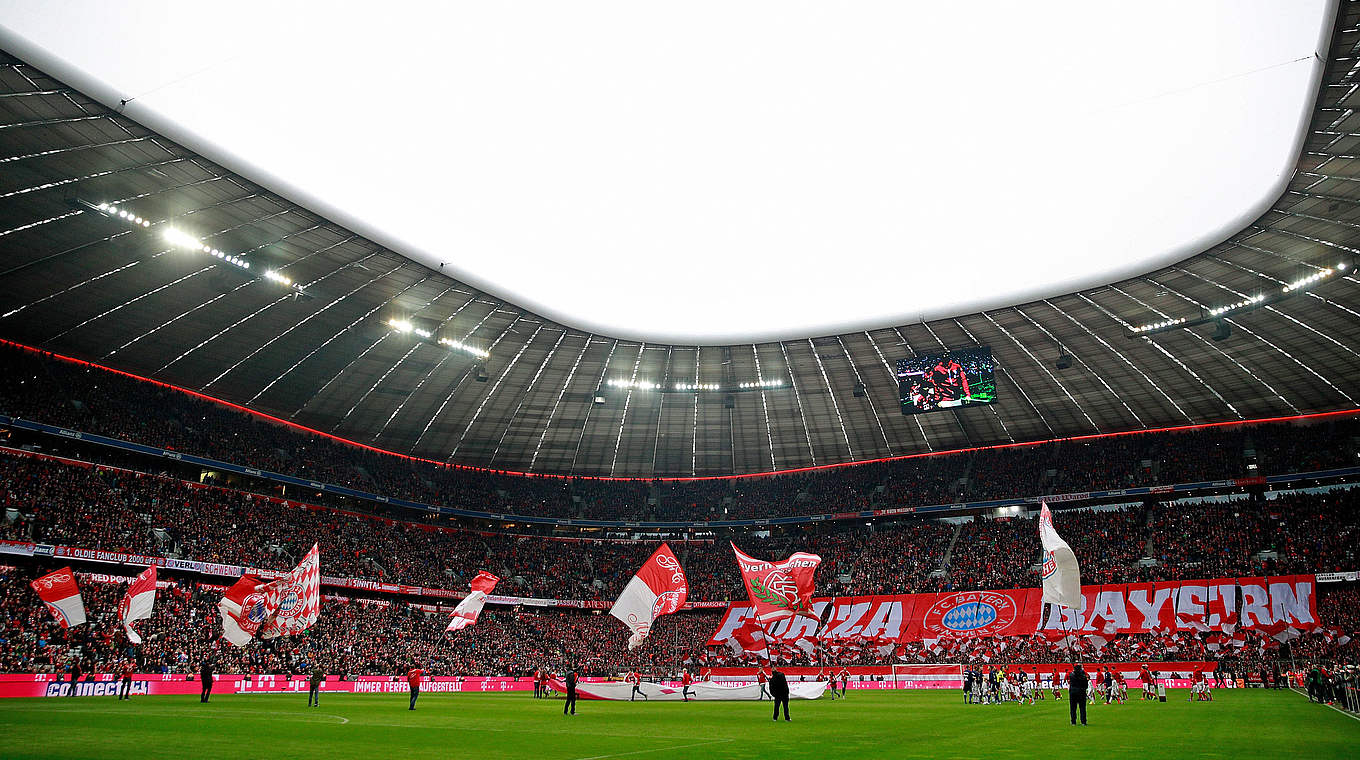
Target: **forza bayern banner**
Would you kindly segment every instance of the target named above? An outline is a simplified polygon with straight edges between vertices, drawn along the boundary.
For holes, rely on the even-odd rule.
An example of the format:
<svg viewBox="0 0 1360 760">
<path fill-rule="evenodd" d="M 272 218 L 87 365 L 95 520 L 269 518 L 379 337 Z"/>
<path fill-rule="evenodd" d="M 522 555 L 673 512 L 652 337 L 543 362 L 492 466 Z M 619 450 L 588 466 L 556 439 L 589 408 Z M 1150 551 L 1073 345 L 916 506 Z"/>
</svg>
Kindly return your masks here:
<svg viewBox="0 0 1360 760">
<path fill-rule="evenodd" d="M 1195 630 L 1231 634 L 1241 628 L 1271 633 L 1314 630 L 1322 625 L 1317 612 L 1316 579 L 1311 575 L 1239 578 L 1082 586 L 1078 608 L 1045 603 L 1040 588 L 811 599 L 809 616 L 784 620 L 765 627 L 772 642 L 787 642 L 805 637 L 821 618 L 828 620 L 817 637 L 821 643 L 867 645 L 982 637 L 1045 635 L 1105 636 Z M 750 603 L 732 603 L 707 645 L 725 645 L 752 620 L 758 624 L 757 611 Z"/>
</svg>

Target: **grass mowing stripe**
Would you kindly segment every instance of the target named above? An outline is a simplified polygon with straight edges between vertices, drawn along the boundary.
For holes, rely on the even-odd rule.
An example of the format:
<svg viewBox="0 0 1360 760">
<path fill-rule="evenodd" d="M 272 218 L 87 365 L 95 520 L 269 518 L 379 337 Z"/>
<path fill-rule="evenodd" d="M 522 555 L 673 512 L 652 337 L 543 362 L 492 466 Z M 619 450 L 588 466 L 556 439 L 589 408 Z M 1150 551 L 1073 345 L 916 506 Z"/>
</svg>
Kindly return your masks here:
<svg viewBox="0 0 1360 760">
<path fill-rule="evenodd" d="M 957 691 L 851 692 L 847 700 L 794 701 L 791 723 L 770 721 L 770 702 L 580 702 L 576 717 L 563 717 L 561 700 L 536 700 L 526 694 L 423 694 L 416 711 L 408 711 L 406 695 L 328 695 L 324 708 L 306 708 L 303 695 L 221 695 L 202 706 L 194 696 L 140 697 L 129 702 L 97 697 L 0 700 L 0 756 L 8 760 L 134 756 L 137 760 L 239 758 L 368 760 L 373 757 L 427 758 L 474 757 L 483 760 L 611 760 L 778 757 L 782 760 L 964 758 L 1098 757 L 1102 760 L 1186 760 L 1190 758 L 1266 758 L 1355 759 L 1360 740 L 1360 723 L 1283 692 L 1217 689 L 1213 703 L 1187 702 L 1184 690 L 1171 692 L 1168 701 L 1088 706 L 1089 728 L 1068 726 L 1067 701 L 983 706 L 962 705 Z"/>
</svg>

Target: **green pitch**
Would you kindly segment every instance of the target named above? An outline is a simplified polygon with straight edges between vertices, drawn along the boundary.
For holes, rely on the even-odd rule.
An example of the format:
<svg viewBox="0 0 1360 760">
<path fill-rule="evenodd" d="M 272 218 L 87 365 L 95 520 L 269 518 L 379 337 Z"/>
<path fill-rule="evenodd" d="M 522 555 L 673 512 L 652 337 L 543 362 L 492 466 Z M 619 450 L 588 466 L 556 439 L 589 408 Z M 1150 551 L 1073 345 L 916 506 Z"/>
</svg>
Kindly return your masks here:
<svg viewBox="0 0 1360 760">
<path fill-rule="evenodd" d="M 770 721 L 770 703 L 668 703 L 580 702 L 576 717 L 563 717 L 561 700 L 533 700 L 528 694 L 423 695 L 413 713 L 402 695 L 324 695 L 322 707 L 308 709 L 305 694 L 214 696 L 210 705 L 200 705 L 196 697 L 142 697 L 126 703 L 107 698 L 0 700 L 0 756 L 7 758 L 228 758 L 238 760 L 261 758 L 524 758 L 532 760 L 631 758 L 841 759 L 846 758 L 1083 758 L 1148 760 L 1198 758 L 1360 758 L 1360 721 L 1314 703 L 1294 692 L 1217 691 L 1215 703 L 1186 703 L 1184 692 L 1172 692 L 1167 703 L 1132 702 L 1122 706 L 1090 706 L 1088 728 L 1068 726 L 1067 705 L 1050 700 L 1033 705 L 965 706 L 956 692 L 852 692 L 847 700 L 794 701 L 791 723 Z"/>
</svg>

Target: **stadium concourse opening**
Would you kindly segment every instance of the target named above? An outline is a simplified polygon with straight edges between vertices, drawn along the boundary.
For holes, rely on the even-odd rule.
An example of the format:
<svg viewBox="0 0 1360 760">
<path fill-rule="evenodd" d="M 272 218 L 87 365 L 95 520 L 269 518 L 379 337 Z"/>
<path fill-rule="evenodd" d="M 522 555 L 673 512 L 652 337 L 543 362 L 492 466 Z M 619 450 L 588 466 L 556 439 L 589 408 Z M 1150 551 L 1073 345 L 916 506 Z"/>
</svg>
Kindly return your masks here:
<svg viewBox="0 0 1360 760">
<path fill-rule="evenodd" d="M 1354 758 L 1360 742 L 1360 296 L 1352 235 L 1360 221 L 1360 118 L 1354 108 L 1360 1 L 1149 3 L 1110 14 L 1090 7 L 864 8 L 576 8 L 249 8 L 222 18 L 101 6 L 0 3 L 0 644 L 0 756 L 611 758 L 883 757 Z M 979 81 L 1004 121 L 976 118 Z"/>
</svg>

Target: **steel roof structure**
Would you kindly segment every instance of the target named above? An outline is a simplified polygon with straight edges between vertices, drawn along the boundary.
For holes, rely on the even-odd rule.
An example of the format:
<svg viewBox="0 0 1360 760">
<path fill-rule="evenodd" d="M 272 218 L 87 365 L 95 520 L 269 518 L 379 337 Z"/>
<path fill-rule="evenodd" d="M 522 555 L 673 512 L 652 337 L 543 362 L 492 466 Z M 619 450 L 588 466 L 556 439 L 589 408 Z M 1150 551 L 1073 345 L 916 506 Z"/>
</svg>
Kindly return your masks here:
<svg viewBox="0 0 1360 760">
<path fill-rule="evenodd" d="M 1065 296 L 937 321 L 781 342 L 722 346 L 655 345 L 588 333 L 549 321 L 385 249 L 160 136 L 10 55 L 0 63 L 0 337 L 163 380 L 366 444 L 460 464 L 526 472 L 648 477 L 753 473 L 1008 442 L 1355 408 L 1360 397 L 1360 281 L 1350 269 L 1360 238 L 1360 3 L 1342 2 L 1310 127 L 1293 178 L 1272 208 L 1227 240 L 1174 266 Z M 899 412 L 894 362 L 899 358 L 976 344 L 989 345 L 997 361 L 997 404 L 907 417 Z M 164 229 L 187 229 L 208 246 L 250 264 L 250 269 L 166 242 Z M 1180 319 L 1206 323 L 1137 332 L 1136 326 Z M 98 211 L 99 203 L 113 204 L 146 224 Z M 440 336 L 489 353 L 486 357 L 435 342 Z M 727 390 L 734 385 L 780 380 L 783 387 Z M 1211 309 L 1269 296 L 1214 318 Z M 655 384 L 661 388 L 609 387 L 609 380 Z M 430 337 L 388 325 L 404 318 Z M 1317 273 L 1318 279 L 1286 293 L 1284 287 Z M 724 388 L 675 391 L 677 383 Z M 267 269 L 296 285 L 261 276 Z"/>
</svg>

